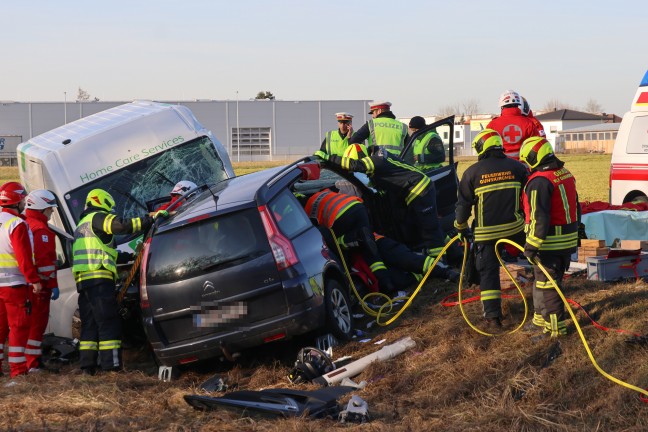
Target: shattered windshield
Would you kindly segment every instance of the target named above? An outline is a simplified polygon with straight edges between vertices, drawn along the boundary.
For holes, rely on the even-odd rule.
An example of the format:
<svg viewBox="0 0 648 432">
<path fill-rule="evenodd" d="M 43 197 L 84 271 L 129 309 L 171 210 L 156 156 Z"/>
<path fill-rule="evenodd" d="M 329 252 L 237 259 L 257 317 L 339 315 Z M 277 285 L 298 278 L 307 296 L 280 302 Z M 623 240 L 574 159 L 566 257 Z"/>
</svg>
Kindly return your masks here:
<svg viewBox="0 0 648 432">
<path fill-rule="evenodd" d="M 190 180 L 198 185 L 207 184 L 213 185 L 227 177 L 223 162 L 217 153 L 213 143 L 208 137 L 201 137 L 184 144 L 170 149 L 160 154 L 132 164 L 83 186 L 65 195 L 65 199 L 76 223 L 85 206 L 85 199 L 89 191 L 96 188 L 104 189 L 110 193 L 116 202 L 115 209 L 116 214 L 125 218 L 139 217 L 147 212 L 146 202 L 156 198 L 168 196 L 174 185 L 181 180 Z"/>
</svg>

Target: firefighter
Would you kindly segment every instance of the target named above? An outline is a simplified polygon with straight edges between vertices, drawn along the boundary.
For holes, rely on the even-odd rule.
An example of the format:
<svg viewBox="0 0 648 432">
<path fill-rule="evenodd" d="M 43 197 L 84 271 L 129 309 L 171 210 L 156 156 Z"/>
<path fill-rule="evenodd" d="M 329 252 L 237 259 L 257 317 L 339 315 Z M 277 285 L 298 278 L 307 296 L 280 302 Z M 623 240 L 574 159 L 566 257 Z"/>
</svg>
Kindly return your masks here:
<svg viewBox="0 0 648 432">
<path fill-rule="evenodd" d="M 42 287 L 37 269 L 33 261 L 32 233 L 20 215 L 24 206 L 25 190 L 21 184 L 16 182 L 8 182 L 0 187 L 0 343 L 0 360 L 2 360 L 6 351 L 11 378 L 28 373 L 27 360 L 25 356 L 25 349 L 29 334 L 29 317 L 30 311 L 29 292 L 36 294 L 40 293 Z M 3 349 L 8 336 L 8 349 Z"/>
<path fill-rule="evenodd" d="M 57 280 L 57 269 L 56 238 L 54 233 L 48 226 L 48 221 L 57 206 L 56 199 L 52 192 L 45 190 L 34 190 L 28 194 L 25 200 L 26 204 L 25 215 L 27 223 L 33 233 L 34 255 L 35 262 L 42 286 L 40 293 L 30 293 L 31 310 L 29 334 L 25 351 L 28 369 L 30 373 L 41 369 L 41 346 L 43 335 L 49 321 L 50 300 L 57 300 L 59 296 L 59 290 Z"/>
<path fill-rule="evenodd" d="M 353 134 L 349 140 L 349 144 L 361 144 L 367 141 L 367 147 L 374 145 L 384 148 L 392 155 L 399 156 L 404 146 L 408 131 L 407 125 L 397 120 L 391 110 L 391 102 L 384 101 L 370 103 L 370 109 L 369 114 L 373 117 Z"/>
<path fill-rule="evenodd" d="M 499 274 L 500 267 L 495 248 L 496 242 L 504 237 L 520 243 L 524 241 L 524 218 L 520 207 L 522 190 L 527 178 L 526 168 L 519 162 L 505 156 L 501 137 L 494 129 L 484 129 L 473 139 L 472 146 L 478 156 L 478 161 L 467 169 L 463 175 L 459 184 L 455 226 L 461 237 L 471 237 L 468 221 L 474 209 L 475 217 L 474 237 L 475 247 L 475 265 L 480 277 L 481 299 L 485 318 L 489 327 L 501 327 L 502 312 L 501 307 L 501 290 Z"/>
<path fill-rule="evenodd" d="M 423 250 L 431 256 L 437 256 L 443 248 L 445 236 L 441 228 L 437 213 L 435 184 L 426 175 L 414 167 L 393 156 L 382 147 L 372 146 L 369 152 L 363 144 L 353 144 L 348 147 L 343 157 L 316 152 L 316 155 L 348 171 L 367 173 L 375 187 L 385 192 L 397 200 L 401 201 L 407 212 L 404 223 L 415 231 L 415 240 L 409 246 L 414 250 Z"/>
<path fill-rule="evenodd" d="M 163 204 L 157 208 L 158 211 L 165 210 L 175 203 L 181 196 L 188 192 L 197 188 L 196 184 L 190 181 L 186 180 L 182 180 L 177 183 L 176 184 L 170 193 L 171 199 L 168 203 Z"/>
<path fill-rule="evenodd" d="M 523 97 L 521 97 L 522 101 L 520 108 L 522 114 L 528 118 L 532 120 L 538 131 L 538 136 L 542 137 L 546 137 L 546 132 L 545 134 L 544 128 L 542 124 L 534 115 L 527 100 Z"/>
<path fill-rule="evenodd" d="M 533 263 L 540 262 L 558 286 L 562 287 L 561 283 L 564 273 L 569 267 L 571 255 L 577 248 L 580 213 L 575 178 L 564 166 L 563 162 L 556 157 L 550 143 L 543 137 L 533 137 L 525 140 L 520 152 L 520 159 L 532 170 L 523 193 L 524 210 L 526 217 L 525 222 L 526 242 L 524 246 L 524 255 Z M 544 332 L 553 337 L 567 334 L 564 305 L 559 295 L 537 264 L 533 265 L 535 280 L 533 291 L 534 307 L 534 324 L 543 326 Z M 539 322 L 537 318 L 541 313 L 544 322 Z"/>
<path fill-rule="evenodd" d="M 428 171 L 432 169 L 439 168 L 445 160 L 445 150 L 441 139 L 435 130 L 431 130 L 418 136 L 412 145 L 413 153 L 414 166 L 423 171 Z M 410 119 L 409 126 L 410 136 L 427 126 L 424 117 L 416 116 Z"/>
<path fill-rule="evenodd" d="M 353 115 L 345 112 L 335 113 L 338 124 L 338 129 L 329 131 L 326 135 L 322 143 L 320 150 L 324 151 L 328 154 L 335 154 L 341 157 L 349 143 L 349 139 L 353 134 L 352 120 Z"/>
<path fill-rule="evenodd" d="M 373 236 L 368 213 L 362 201 L 359 197 L 331 191 L 327 189 L 316 193 L 309 197 L 304 207 L 309 217 L 317 219 L 320 226 L 331 228 L 335 234 L 337 243 L 346 248 L 359 247 L 362 256 L 372 272 L 376 277 L 381 291 L 387 294 L 393 294 L 395 290 L 387 272 L 387 269 L 378 252 Z"/>
<path fill-rule="evenodd" d="M 121 319 L 118 312 L 115 283 L 117 271 L 118 252 L 115 248 L 114 235 L 135 233 L 147 230 L 153 224 L 153 218 L 148 215 L 141 217 L 124 219 L 111 213 L 115 205 L 113 197 L 103 189 L 92 189 L 87 196 L 85 209 L 82 213 L 74 234 L 72 269 L 79 294 L 78 304 L 82 324 L 80 342 L 80 367 L 84 373 L 94 374 L 98 365 L 103 371 L 122 370 L 121 351 Z M 162 210 L 156 214 L 165 216 L 166 211 Z"/>
<path fill-rule="evenodd" d="M 539 136 L 539 132 L 532 120 L 524 116 L 520 109 L 522 105 L 522 98 L 518 93 L 512 90 L 507 90 L 499 97 L 499 103 L 501 110 L 501 115 L 495 118 L 487 125 L 487 129 L 492 129 L 498 132 L 503 140 L 504 152 L 506 156 L 518 160 L 520 148 L 525 139 L 534 136 Z"/>
</svg>

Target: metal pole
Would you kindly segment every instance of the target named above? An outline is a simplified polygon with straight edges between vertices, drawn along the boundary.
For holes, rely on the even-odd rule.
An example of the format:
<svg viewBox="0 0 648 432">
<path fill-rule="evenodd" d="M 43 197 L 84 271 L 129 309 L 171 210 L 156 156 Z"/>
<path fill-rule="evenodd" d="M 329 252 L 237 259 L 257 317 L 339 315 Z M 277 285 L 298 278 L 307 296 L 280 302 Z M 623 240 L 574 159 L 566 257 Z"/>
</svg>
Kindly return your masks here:
<svg viewBox="0 0 648 432">
<path fill-rule="evenodd" d="M 64 124 L 67 124 L 67 99 L 66 92 L 64 92 Z"/>
<path fill-rule="evenodd" d="M 237 89 L 236 94 L 236 114 L 237 134 L 237 162 L 240 162 L 240 138 L 239 117 L 239 93 Z"/>
</svg>

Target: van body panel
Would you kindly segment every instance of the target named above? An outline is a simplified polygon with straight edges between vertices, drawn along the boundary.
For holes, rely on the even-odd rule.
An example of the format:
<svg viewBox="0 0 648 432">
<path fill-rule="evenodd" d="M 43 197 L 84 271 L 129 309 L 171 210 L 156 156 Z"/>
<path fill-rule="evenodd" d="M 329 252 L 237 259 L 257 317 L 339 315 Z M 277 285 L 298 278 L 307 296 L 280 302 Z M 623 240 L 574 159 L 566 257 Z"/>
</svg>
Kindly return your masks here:
<svg viewBox="0 0 648 432">
<path fill-rule="evenodd" d="M 194 158 L 206 160 L 201 167 L 200 176 L 215 183 L 221 179 L 234 177 L 232 165 L 225 149 L 217 139 L 199 123 L 187 107 L 147 101 L 135 101 L 88 116 L 32 138 L 17 147 L 20 178 L 27 190 L 49 189 L 57 196 L 58 208 L 49 223 L 72 235 L 79 215 L 83 209 L 85 196 L 90 189 L 100 187 L 109 191 L 117 201 L 116 212 L 125 217 L 137 217 L 147 212 L 145 202 L 168 194 L 176 181 L 189 180 L 199 183 L 207 180 L 191 178 L 197 174 L 195 167 L 179 162 L 170 170 L 149 172 L 156 162 L 168 168 L 165 158 L 169 155 L 186 155 L 192 152 Z M 58 270 L 60 298 L 51 304 L 48 332 L 67 337 L 72 336 L 72 315 L 76 309 L 77 293 L 70 266 Z M 133 253 L 137 243 L 137 236 L 131 236 L 118 245 L 118 249 Z M 139 182 L 137 192 L 129 189 L 130 178 Z M 118 179 L 122 190 L 115 192 L 111 179 Z"/>
<path fill-rule="evenodd" d="M 648 70 L 642 80 L 633 99 L 631 110 L 624 115 L 616 138 L 612 155 L 610 173 L 610 193 L 609 200 L 612 205 L 620 205 L 640 197 L 648 197 Z"/>
</svg>

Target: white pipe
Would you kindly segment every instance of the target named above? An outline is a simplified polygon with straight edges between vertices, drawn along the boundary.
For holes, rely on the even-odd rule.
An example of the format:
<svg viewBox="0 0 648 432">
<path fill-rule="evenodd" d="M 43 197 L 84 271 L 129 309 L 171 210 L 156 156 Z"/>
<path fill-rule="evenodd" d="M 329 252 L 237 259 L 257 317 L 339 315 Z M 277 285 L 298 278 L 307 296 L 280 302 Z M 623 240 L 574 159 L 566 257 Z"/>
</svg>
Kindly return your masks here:
<svg viewBox="0 0 648 432">
<path fill-rule="evenodd" d="M 385 346 L 376 352 L 368 355 L 337 369 L 312 380 L 312 382 L 325 386 L 335 385 L 347 377 L 353 377 L 360 373 L 375 361 L 382 361 L 387 360 L 415 346 L 415 341 L 409 336 L 390 345 Z"/>
</svg>

